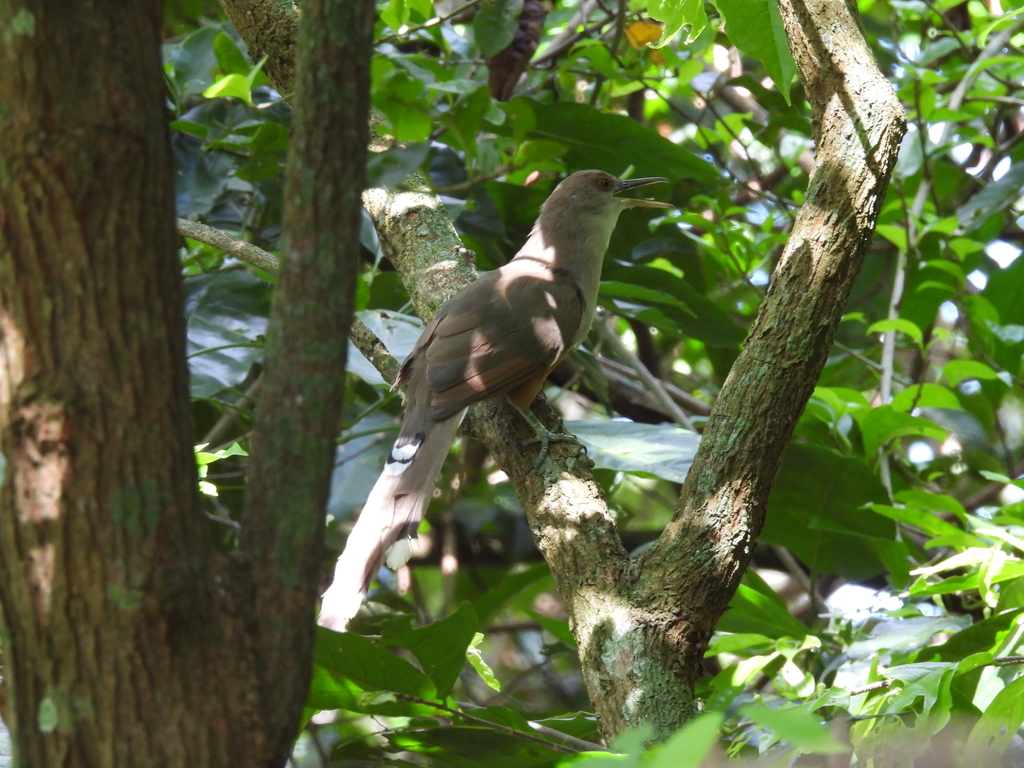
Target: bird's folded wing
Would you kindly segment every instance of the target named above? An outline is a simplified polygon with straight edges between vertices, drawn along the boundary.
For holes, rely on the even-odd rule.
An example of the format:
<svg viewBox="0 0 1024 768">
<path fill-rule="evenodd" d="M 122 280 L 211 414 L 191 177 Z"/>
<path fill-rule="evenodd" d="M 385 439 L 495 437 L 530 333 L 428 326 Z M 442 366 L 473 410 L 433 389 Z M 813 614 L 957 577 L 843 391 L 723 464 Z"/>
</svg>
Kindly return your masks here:
<svg viewBox="0 0 1024 768">
<path fill-rule="evenodd" d="M 491 291 L 473 302 L 465 302 L 451 309 L 437 324 L 425 352 L 427 382 L 431 395 L 431 411 L 434 419 L 441 419 L 483 399 L 503 394 L 545 376 L 568 349 L 572 336 L 579 327 L 582 307 L 572 286 L 549 281 L 518 278 L 505 292 Z"/>
</svg>

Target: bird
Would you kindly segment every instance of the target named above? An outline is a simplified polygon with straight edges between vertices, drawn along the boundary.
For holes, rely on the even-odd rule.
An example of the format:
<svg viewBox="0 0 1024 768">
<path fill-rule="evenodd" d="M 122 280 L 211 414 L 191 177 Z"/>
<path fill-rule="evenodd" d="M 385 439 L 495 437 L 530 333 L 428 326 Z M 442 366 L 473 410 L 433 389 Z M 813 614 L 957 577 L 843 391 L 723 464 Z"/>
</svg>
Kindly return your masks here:
<svg viewBox="0 0 1024 768">
<path fill-rule="evenodd" d="M 623 180 L 601 170 L 583 170 L 570 175 L 558 185 L 543 204 L 526 243 L 506 265 L 486 273 L 449 300 L 426 326 L 400 370 L 394 385 L 405 389 L 405 408 L 399 434 L 337 562 L 332 584 L 322 596 L 319 625 L 343 632 L 365 598 L 370 584 L 384 562 L 395 571 L 406 563 L 437 478 L 469 405 L 503 394 L 534 429 L 541 447 L 535 467 L 545 458 L 550 441 L 575 439 L 548 431 L 530 409 L 549 372 L 587 336 L 594 318 L 603 259 L 620 213 L 630 207 L 673 208 L 670 204 L 648 199 L 617 197 L 618 193 L 669 180 L 658 176 Z"/>
</svg>

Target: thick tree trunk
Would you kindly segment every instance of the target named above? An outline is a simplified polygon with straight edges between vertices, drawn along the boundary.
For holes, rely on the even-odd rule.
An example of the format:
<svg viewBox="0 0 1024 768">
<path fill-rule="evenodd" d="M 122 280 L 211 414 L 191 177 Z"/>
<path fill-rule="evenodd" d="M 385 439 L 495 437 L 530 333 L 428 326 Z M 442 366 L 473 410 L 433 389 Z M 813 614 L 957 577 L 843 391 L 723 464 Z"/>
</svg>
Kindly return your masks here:
<svg viewBox="0 0 1024 768">
<path fill-rule="evenodd" d="M 291 165 L 289 241 L 281 288 L 308 322 L 291 323 L 286 308 L 275 313 L 268 371 L 324 366 L 291 388 L 268 374 L 279 417 L 260 420 L 262 491 L 269 502 L 280 501 L 282 486 L 296 501 L 270 510 L 250 502 L 242 557 L 223 558 L 212 551 L 199 504 L 187 383 L 180 274 L 160 50 L 161 2 L 11 0 L 0 4 L 0 564 L 5 712 L 19 760 L 27 766 L 233 767 L 282 765 L 296 733 L 308 682 L 323 511 L 344 360 L 344 336 L 358 252 L 358 191 L 361 187 L 373 2 L 335 2 L 334 43 L 323 43 L 325 10 L 318 6 L 308 16 L 322 19 L 305 49 L 342 64 L 347 115 L 321 109 L 333 87 L 317 81 L 303 89 L 317 95 L 317 111 L 301 120 L 304 140 Z M 320 193 L 328 200 L 311 221 L 293 213 Z M 295 443 L 308 464 L 275 465 Z M 324 425 L 310 435 L 309 421 Z"/>
<path fill-rule="evenodd" d="M 244 716 L 238 701 L 210 694 L 224 684 L 237 692 L 251 683 L 253 666 L 244 646 L 235 650 L 230 627 L 219 619 L 218 595 L 207 588 L 211 554 L 199 509 L 184 348 L 184 327 L 159 45 L 161 2 L 23 3 L 1 5 L 4 40 L 0 70 L 0 417 L 0 449 L 7 461 L 0 501 L 0 594 L 4 621 L 3 672 L 16 751 L 24 765 L 190 765 L 195 756 L 230 758 L 251 749 L 233 728 L 210 726 Z"/>
</svg>

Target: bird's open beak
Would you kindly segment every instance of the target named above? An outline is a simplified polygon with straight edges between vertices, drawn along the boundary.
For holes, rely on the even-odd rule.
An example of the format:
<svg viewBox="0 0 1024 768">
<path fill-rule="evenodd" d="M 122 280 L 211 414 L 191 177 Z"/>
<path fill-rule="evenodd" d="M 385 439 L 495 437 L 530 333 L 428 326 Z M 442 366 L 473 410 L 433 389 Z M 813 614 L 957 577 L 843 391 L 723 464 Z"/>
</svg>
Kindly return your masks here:
<svg viewBox="0 0 1024 768">
<path fill-rule="evenodd" d="M 642 207 L 670 209 L 675 207 L 671 204 L 653 200 L 640 198 L 615 198 L 619 200 L 624 207 Z M 626 180 L 622 180 L 616 193 L 642 186 L 658 183 L 669 183 L 667 178 L 660 177 L 646 177 Z"/>
</svg>

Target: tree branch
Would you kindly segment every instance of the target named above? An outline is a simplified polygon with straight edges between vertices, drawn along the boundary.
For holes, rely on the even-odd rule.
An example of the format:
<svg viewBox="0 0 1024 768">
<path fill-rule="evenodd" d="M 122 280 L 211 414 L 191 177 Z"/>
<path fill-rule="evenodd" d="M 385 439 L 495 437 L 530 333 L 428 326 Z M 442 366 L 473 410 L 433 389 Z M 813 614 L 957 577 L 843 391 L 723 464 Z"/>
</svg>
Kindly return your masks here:
<svg viewBox="0 0 1024 768">
<path fill-rule="evenodd" d="M 703 648 L 741 576 L 764 521 L 766 504 L 784 449 L 818 379 L 870 239 L 905 127 L 905 115 L 890 86 L 876 66 L 860 31 L 859 21 L 848 4 L 817 0 L 781 0 L 780 5 L 790 43 L 814 116 L 817 159 L 805 201 L 750 335 L 717 400 L 681 494 L 680 507 L 660 541 L 633 563 L 626 581 L 638 583 L 635 599 L 657 615 L 668 640 L 666 652 L 678 653 L 691 680 L 698 678 Z"/>
<path fill-rule="evenodd" d="M 256 412 L 239 551 L 249 564 L 255 602 L 254 647 L 258 660 L 261 711 L 268 741 L 274 751 L 265 764 L 278 766 L 286 760 L 308 689 L 315 626 L 314 618 L 322 565 L 325 510 L 341 412 L 347 342 L 359 266 L 360 193 L 364 185 L 368 134 L 370 61 L 375 13 L 373 0 L 308 0 L 300 28 L 295 113 L 285 183 L 281 268 L 270 315 L 261 397 Z"/>
</svg>

